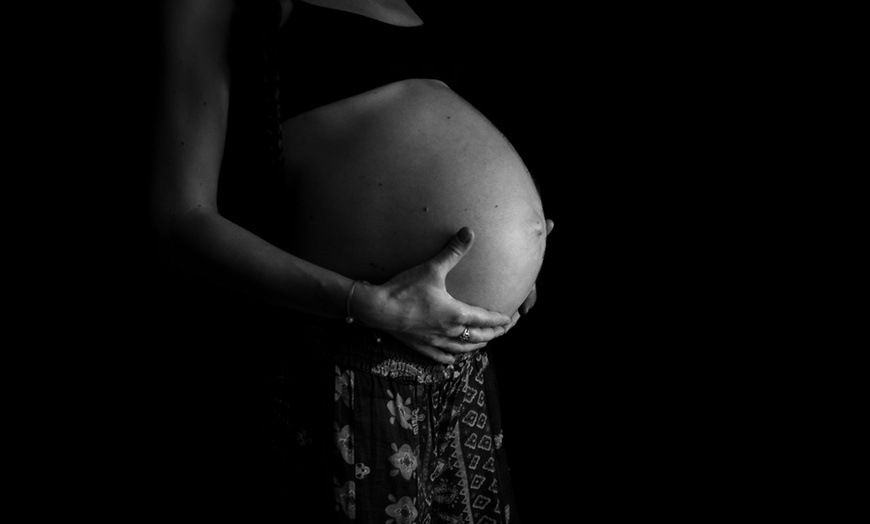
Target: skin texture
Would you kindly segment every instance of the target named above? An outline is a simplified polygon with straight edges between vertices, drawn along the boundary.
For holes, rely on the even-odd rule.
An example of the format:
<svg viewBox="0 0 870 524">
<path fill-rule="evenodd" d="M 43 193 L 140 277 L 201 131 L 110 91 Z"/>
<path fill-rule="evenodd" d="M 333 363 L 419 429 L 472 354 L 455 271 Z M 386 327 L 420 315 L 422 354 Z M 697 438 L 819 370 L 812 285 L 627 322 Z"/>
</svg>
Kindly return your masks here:
<svg viewBox="0 0 870 524">
<path fill-rule="evenodd" d="M 547 233 L 541 202 L 529 172 L 508 142 L 487 119 L 440 81 L 412 80 L 393 84 L 302 114 L 285 123 L 287 173 L 288 249 L 317 264 L 353 278 L 378 283 L 433 256 L 462 225 L 472 228 L 476 234 L 475 248 L 447 276 L 447 292 L 462 301 L 513 316 L 531 291 L 543 260 Z"/>
<path fill-rule="evenodd" d="M 230 101 L 232 72 L 228 61 L 228 36 L 236 5 L 234 0 L 164 0 L 162 7 L 162 84 L 156 109 L 151 196 L 151 217 L 157 238 L 164 253 L 197 276 L 290 310 L 331 318 L 343 318 L 353 278 L 269 243 L 221 215 L 216 203 Z M 352 302 L 354 315 L 363 323 L 398 338 L 414 350 L 443 364 L 453 363 L 455 354 L 476 350 L 509 330 L 519 317 L 457 301 L 446 289 L 451 270 L 465 257 L 475 252 L 476 235 L 457 222 L 452 237 L 446 229 L 431 245 L 440 247 L 427 258 L 376 284 L 356 286 Z M 471 340 L 461 342 L 458 337 L 468 327 Z M 369 14 L 376 18 L 382 14 L 379 8 Z M 533 303 L 534 291 L 525 302 Z"/>
</svg>

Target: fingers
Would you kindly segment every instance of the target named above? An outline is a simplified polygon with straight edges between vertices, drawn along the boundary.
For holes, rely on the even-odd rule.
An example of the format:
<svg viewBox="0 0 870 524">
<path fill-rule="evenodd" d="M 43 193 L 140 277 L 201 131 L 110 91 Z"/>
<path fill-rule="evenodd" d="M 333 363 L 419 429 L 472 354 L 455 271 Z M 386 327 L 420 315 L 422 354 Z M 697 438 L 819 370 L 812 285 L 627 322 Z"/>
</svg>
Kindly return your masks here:
<svg viewBox="0 0 870 524">
<path fill-rule="evenodd" d="M 466 343 L 487 343 L 507 333 L 513 326 L 520 315 L 517 313 L 513 318 L 512 316 L 510 323 L 493 327 L 468 327 L 468 335 Z M 458 336 L 456 338 L 462 341 L 462 337 Z"/>
<path fill-rule="evenodd" d="M 521 305 L 519 309 L 519 313 L 523 315 L 527 314 L 534 306 L 536 302 L 537 298 L 536 285 L 533 285 L 531 292 Z"/>
<path fill-rule="evenodd" d="M 480 344 L 484 345 L 488 342 L 505 334 L 515 323 L 520 314 L 515 313 L 513 317 L 497 312 L 459 302 L 455 303 L 459 305 L 459 313 L 452 323 L 453 327 L 445 332 L 453 346 L 457 342 L 465 345 L 461 349 L 467 349 L 469 345 Z M 462 334 L 468 329 L 468 336 L 463 340 Z"/>
<path fill-rule="evenodd" d="M 460 306 L 459 314 L 456 320 L 456 324 L 469 327 L 492 328 L 503 327 L 511 324 L 511 317 L 502 313 L 485 309 L 480 307 L 467 305 L 461 302 L 457 302 Z"/>
<path fill-rule="evenodd" d="M 440 349 L 452 354 L 461 354 L 476 350 L 481 349 L 488 344 L 485 342 L 480 342 L 476 343 L 470 342 L 465 342 L 458 339 L 444 339 L 440 344 Z"/>
<path fill-rule="evenodd" d="M 480 349 L 486 346 L 486 343 L 476 343 L 462 342 L 458 339 L 444 338 L 426 343 L 421 342 L 399 334 L 394 334 L 393 336 L 413 348 L 418 352 L 426 356 L 439 363 L 447 365 L 454 364 L 456 360 L 456 355 Z"/>
<path fill-rule="evenodd" d="M 536 285 L 533 285 L 530 293 L 521 305 L 518 312 L 522 315 L 526 315 L 533 308 L 537 301 L 537 294 Z M 554 227 L 554 221 L 546 218 L 546 234 L 549 235 L 552 231 Z"/>
<path fill-rule="evenodd" d="M 437 362 L 446 365 L 450 365 L 455 363 L 458 355 L 470 352 L 484 348 L 488 342 L 507 333 L 521 316 L 518 312 L 508 319 L 508 323 L 487 327 L 461 325 L 451 329 L 443 336 L 430 336 L 423 339 L 400 333 L 393 333 L 393 336 L 423 355 L 428 357 Z M 467 337 L 462 336 L 467 329 L 468 333 Z"/>
<path fill-rule="evenodd" d="M 467 227 L 462 227 L 451 239 L 448 243 L 431 261 L 437 273 L 443 277 L 453 268 L 470 249 L 474 239 L 474 233 Z"/>
<path fill-rule="evenodd" d="M 430 346 L 418 346 L 417 350 L 424 355 L 442 364 L 449 365 L 455 363 L 456 357 L 440 349 Z"/>
<path fill-rule="evenodd" d="M 520 314 L 518 310 L 511 318 L 511 322 L 509 326 L 507 326 L 506 331 L 510 330 L 516 323 L 519 319 L 521 315 Z"/>
<path fill-rule="evenodd" d="M 419 353 L 432 359 L 442 364 L 448 365 L 455 363 L 455 357 L 444 351 L 430 344 L 422 343 L 407 335 L 398 333 L 391 334 L 397 339 L 414 349 Z"/>
</svg>

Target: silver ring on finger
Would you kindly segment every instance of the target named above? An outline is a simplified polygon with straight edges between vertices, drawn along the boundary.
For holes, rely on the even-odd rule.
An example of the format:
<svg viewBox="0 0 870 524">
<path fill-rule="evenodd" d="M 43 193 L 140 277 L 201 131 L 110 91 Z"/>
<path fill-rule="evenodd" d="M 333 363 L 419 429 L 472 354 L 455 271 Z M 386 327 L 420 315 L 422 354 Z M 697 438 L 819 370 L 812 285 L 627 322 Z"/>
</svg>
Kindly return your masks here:
<svg viewBox="0 0 870 524">
<path fill-rule="evenodd" d="M 459 340 L 463 342 L 468 342 L 470 339 L 470 332 L 468 327 L 465 327 L 464 332 L 458 336 Z"/>
</svg>

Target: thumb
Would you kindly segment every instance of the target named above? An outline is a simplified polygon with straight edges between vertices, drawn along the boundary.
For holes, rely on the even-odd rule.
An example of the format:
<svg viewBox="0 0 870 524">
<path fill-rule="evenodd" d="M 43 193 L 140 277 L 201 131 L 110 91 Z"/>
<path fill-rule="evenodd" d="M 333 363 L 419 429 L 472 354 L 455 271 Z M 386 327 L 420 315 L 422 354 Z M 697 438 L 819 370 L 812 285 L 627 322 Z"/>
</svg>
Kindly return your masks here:
<svg viewBox="0 0 870 524">
<path fill-rule="evenodd" d="M 431 261 L 434 266 L 437 273 L 443 277 L 453 268 L 470 249 L 474 239 L 474 235 L 471 229 L 467 227 L 462 227 L 451 239 L 448 243 Z"/>
</svg>

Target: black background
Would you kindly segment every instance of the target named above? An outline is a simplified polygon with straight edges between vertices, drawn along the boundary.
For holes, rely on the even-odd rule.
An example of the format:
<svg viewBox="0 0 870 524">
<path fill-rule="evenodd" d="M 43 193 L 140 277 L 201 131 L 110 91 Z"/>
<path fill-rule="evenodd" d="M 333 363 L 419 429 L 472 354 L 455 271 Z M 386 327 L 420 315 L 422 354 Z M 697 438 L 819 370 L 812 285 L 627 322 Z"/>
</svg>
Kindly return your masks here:
<svg viewBox="0 0 870 524">
<path fill-rule="evenodd" d="M 492 346 L 499 372 L 508 448 L 522 512 L 527 523 L 572 518 L 733 516 L 772 496 L 767 483 L 782 471 L 780 434 L 768 431 L 783 415 L 781 397 L 768 391 L 770 356 L 761 356 L 755 329 L 769 323 L 776 268 L 766 258 L 769 237 L 746 224 L 759 217 L 758 201 L 767 189 L 754 177 L 752 157 L 776 112 L 768 107 L 747 130 L 746 115 L 776 97 L 756 75 L 734 75 L 734 39 L 721 42 L 716 13 L 698 13 L 691 28 L 676 22 L 670 13 L 560 5 L 509 4 L 487 1 L 444 4 L 460 13 L 429 18 L 444 28 L 445 46 L 463 64 L 466 97 L 505 133 L 540 183 L 547 216 L 556 222 L 540 278 L 538 305 L 509 335 Z M 165 505 L 155 498 L 153 484 L 185 485 L 175 474 L 167 440 L 192 428 L 200 418 L 178 382 L 207 350 L 188 334 L 179 338 L 162 320 L 161 309 L 178 310 L 166 297 L 165 275 L 150 250 L 143 214 L 148 135 L 156 72 L 154 7 L 135 5 L 62 13 L 49 29 L 51 46 L 35 63 L 52 71 L 45 83 L 51 133 L 62 137 L 56 190 L 62 216 L 42 231 L 55 247 L 48 295 L 65 297 L 51 336 L 57 349 L 38 357 L 48 373 L 33 390 L 40 403 L 31 416 L 49 428 L 40 432 L 41 455 L 50 457 L 37 475 L 72 496 L 66 504 L 100 514 L 161 512 Z M 761 69 L 756 58 L 741 66 Z M 742 300 L 752 286 L 753 303 Z"/>
</svg>

